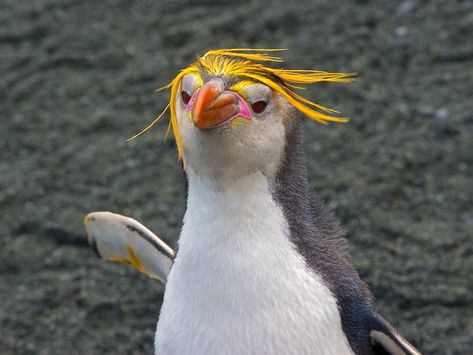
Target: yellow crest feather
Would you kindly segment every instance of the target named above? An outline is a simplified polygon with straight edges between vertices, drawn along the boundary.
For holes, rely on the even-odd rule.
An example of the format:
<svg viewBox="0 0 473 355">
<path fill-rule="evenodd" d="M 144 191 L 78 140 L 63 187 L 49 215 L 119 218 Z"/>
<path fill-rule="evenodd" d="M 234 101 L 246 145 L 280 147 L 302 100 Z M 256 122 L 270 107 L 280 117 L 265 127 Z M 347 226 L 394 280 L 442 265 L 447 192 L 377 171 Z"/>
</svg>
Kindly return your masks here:
<svg viewBox="0 0 473 355">
<path fill-rule="evenodd" d="M 175 137 L 179 159 L 184 160 L 184 149 L 181 137 L 179 133 L 176 112 L 176 101 L 181 80 L 184 75 L 204 71 L 212 75 L 220 75 L 231 76 L 264 84 L 282 95 L 290 104 L 310 118 L 323 124 L 330 122 L 347 122 L 348 118 L 332 116 L 328 114 L 339 112 L 313 102 L 295 93 L 293 89 L 299 90 L 304 89 L 306 85 L 321 82 L 351 82 L 356 78 L 356 73 L 335 73 L 313 70 L 296 70 L 271 68 L 263 63 L 268 62 L 284 62 L 281 58 L 267 54 L 279 51 L 283 51 L 286 49 L 266 49 L 233 48 L 227 49 L 210 50 L 185 69 L 181 70 L 171 82 L 155 91 L 171 89 L 170 101 L 165 109 L 151 124 L 128 140 L 133 139 L 150 129 L 165 113 L 169 108 L 171 117 L 166 136 L 171 128 Z"/>
</svg>

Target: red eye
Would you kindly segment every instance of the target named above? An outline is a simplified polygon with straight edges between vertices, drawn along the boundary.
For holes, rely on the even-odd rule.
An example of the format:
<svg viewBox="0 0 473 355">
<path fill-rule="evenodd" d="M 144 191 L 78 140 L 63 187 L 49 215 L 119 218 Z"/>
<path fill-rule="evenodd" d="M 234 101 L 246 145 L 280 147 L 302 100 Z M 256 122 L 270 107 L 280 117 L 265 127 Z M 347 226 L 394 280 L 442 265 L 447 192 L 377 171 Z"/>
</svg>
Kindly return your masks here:
<svg viewBox="0 0 473 355">
<path fill-rule="evenodd" d="M 266 109 L 267 105 L 268 104 L 264 101 L 258 101 L 252 104 L 251 105 L 252 110 L 256 113 L 261 113 Z"/>
<path fill-rule="evenodd" d="M 191 98 L 191 96 L 185 91 L 181 91 L 181 98 L 183 103 L 187 105 Z"/>
</svg>

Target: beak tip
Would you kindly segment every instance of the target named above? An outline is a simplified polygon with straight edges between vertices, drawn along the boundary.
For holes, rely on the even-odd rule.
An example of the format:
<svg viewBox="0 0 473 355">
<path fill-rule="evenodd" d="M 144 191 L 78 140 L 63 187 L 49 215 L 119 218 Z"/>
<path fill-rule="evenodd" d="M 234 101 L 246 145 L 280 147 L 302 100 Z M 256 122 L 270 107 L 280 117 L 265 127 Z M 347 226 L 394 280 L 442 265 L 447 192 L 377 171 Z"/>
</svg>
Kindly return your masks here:
<svg viewBox="0 0 473 355">
<path fill-rule="evenodd" d="M 209 129 L 214 128 L 228 121 L 238 113 L 238 102 L 232 93 L 224 92 L 224 86 L 221 80 L 213 80 L 204 84 L 196 93 L 194 104 L 191 110 L 192 120 L 195 126 L 200 129 Z"/>
<path fill-rule="evenodd" d="M 218 96 L 222 90 L 220 83 L 215 81 L 210 82 L 205 84 L 196 92 L 196 98 L 194 104 L 192 108 L 192 119 L 195 125 L 200 128 L 199 126 L 202 122 L 202 114 L 205 109 L 212 104 L 212 103 Z"/>
</svg>

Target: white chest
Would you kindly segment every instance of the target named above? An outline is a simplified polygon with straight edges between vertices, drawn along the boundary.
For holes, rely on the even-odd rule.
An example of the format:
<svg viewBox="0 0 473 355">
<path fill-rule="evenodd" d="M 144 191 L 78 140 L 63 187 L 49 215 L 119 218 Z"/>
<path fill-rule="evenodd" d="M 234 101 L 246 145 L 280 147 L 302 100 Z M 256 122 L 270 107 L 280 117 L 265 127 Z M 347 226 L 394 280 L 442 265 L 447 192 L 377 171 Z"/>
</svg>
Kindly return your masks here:
<svg viewBox="0 0 473 355">
<path fill-rule="evenodd" d="M 205 181 L 196 176 L 190 179 L 188 205 L 180 238 L 178 254 L 167 281 L 165 295 L 155 338 L 156 353 L 163 354 L 352 354 L 342 330 L 340 318 L 335 299 L 317 275 L 308 269 L 303 259 L 289 240 L 287 224 L 280 208 L 272 199 L 266 178 L 261 174 L 254 174 L 231 184 L 225 188 L 217 191 Z"/>
</svg>

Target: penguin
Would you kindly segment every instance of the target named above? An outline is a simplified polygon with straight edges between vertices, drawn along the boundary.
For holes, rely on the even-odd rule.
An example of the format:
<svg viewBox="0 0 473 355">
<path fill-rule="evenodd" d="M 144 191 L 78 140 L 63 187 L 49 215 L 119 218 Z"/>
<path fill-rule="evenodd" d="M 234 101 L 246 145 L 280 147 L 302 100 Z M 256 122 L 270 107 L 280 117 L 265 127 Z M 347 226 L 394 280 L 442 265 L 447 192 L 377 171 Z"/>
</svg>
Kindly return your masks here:
<svg viewBox="0 0 473 355">
<path fill-rule="evenodd" d="M 321 123 L 346 122 L 346 118 L 335 116 L 335 111 L 303 98 L 295 92 L 307 84 L 325 81 L 350 82 L 355 75 L 308 70 L 275 69 L 267 62 L 282 62 L 270 50 L 223 49 L 209 51 L 179 73 L 164 89 L 170 89 L 170 128 L 174 134 L 185 177 L 187 206 L 176 252 L 143 225 L 127 217 L 105 212 L 90 213 L 85 220 L 89 241 L 99 255 L 105 259 L 133 264 L 140 271 L 165 283 L 165 292 L 155 335 L 155 352 L 162 354 L 421 354 L 376 311 L 373 297 L 353 266 L 344 233 L 334 215 L 310 189 L 302 146 L 300 121 L 301 114 Z"/>
</svg>

